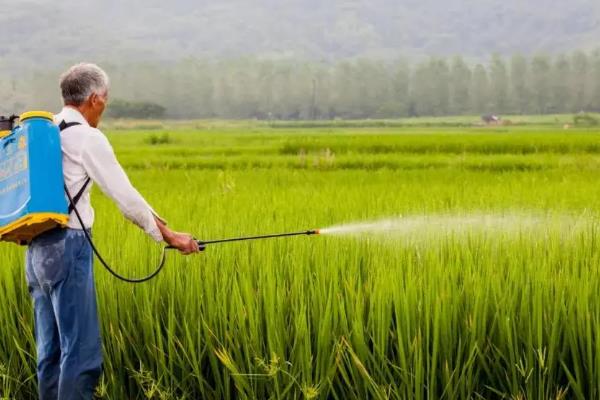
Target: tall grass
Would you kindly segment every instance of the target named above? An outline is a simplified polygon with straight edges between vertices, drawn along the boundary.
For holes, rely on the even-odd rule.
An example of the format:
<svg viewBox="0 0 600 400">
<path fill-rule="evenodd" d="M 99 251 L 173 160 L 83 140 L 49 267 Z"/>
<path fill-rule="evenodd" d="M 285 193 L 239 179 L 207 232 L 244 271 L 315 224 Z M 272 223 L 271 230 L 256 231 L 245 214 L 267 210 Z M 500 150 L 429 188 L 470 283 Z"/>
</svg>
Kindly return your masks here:
<svg viewBox="0 0 600 400">
<path fill-rule="evenodd" d="M 307 167 L 297 168 L 298 153 L 279 151 L 287 143 L 308 140 L 293 133 L 172 132 L 176 144 L 146 145 L 147 132 L 118 134 L 112 137 L 135 185 L 175 229 L 191 231 L 203 238 L 303 229 L 391 216 L 514 211 L 580 218 L 577 229 L 569 230 L 551 224 L 534 232 L 476 231 L 450 234 L 435 232 L 418 241 L 368 235 L 356 237 L 306 237 L 209 247 L 204 254 L 185 258 L 171 253 L 164 273 L 151 283 L 136 287 L 116 281 L 97 265 L 96 276 L 106 364 L 99 396 L 108 399 L 353 399 L 527 399 L 598 398 L 600 394 L 600 310 L 599 231 L 594 219 L 600 209 L 600 189 L 595 168 L 587 165 L 596 158 L 579 140 L 592 144 L 596 134 L 591 132 L 582 135 L 513 133 L 499 141 L 484 134 L 459 136 L 444 134 L 422 140 L 433 149 L 424 153 L 415 135 L 366 134 L 312 135 L 315 152 L 306 151 Z M 1 244 L 0 295 L 0 398 L 31 399 L 35 392 L 35 361 L 31 306 L 24 280 L 22 249 Z M 159 257 L 159 249 L 119 215 L 115 207 L 99 193 L 93 194 L 98 218 L 93 232 L 98 245 L 121 272 L 138 276 L 147 272 Z M 163 158 L 194 163 L 197 157 L 221 166 L 221 170 L 206 166 L 170 168 L 161 163 Z M 311 157 L 326 157 L 320 150 L 345 148 L 353 149 L 336 153 L 332 165 L 312 165 Z M 512 152 L 513 145 L 532 142 L 547 147 L 541 153 Z M 402 152 L 355 152 L 360 146 L 402 146 Z M 465 150 L 458 157 L 441 150 L 445 141 L 462 143 Z M 366 162 L 395 162 L 398 168 L 365 169 Z M 237 157 L 263 164 L 232 166 L 226 162 Z M 475 151 L 478 142 L 489 140 L 489 154 Z M 543 166 L 539 168 L 512 168 L 521 164 Z M 348 170 L 339 164 L 354 162 L 358 165 Z"/>
</svg>

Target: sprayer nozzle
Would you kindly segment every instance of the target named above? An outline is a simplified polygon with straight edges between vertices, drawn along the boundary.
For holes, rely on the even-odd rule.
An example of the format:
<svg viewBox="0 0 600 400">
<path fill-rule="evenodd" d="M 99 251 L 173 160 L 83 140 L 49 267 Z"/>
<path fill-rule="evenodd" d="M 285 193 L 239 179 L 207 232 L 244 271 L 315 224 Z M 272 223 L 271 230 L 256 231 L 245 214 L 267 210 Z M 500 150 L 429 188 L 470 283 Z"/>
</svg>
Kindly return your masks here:
<svg viewBox="0 0 600 400">
<path fill-rule="evenodd" d="M 318 229 L 313 229 L 315 230 L 310 230 L 306 232 L 309 235 L 316 235 L 320 234 L 320 230 Z"/>
</svg>

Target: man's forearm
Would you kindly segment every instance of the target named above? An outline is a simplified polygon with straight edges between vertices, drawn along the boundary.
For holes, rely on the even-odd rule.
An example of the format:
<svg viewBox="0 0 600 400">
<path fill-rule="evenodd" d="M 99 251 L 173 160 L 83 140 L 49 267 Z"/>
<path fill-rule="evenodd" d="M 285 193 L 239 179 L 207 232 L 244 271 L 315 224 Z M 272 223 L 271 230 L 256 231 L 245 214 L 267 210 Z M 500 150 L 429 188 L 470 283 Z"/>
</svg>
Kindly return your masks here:
<svg viewBox="0 0 600 400">
<path fill-rule="evenodd" d="M 155 216 L 156 224 L 163 237 L 163 240 L 170 246 L 175 248 L 179 250 L 184 254 L 190 254 L 199 251 L 199 246 L 197 241 L 190 234 L 184 233 L 175 232 L 168 228 L 162 220 Z"/>
<path fill-rule="evenodd" d="M 159 229 L 164 241 L 168 243 L 169 243 L 173 235 L 173 233 L 160 218 L 154 216 L 155 221 L 158 228 Z"/>
</svg>

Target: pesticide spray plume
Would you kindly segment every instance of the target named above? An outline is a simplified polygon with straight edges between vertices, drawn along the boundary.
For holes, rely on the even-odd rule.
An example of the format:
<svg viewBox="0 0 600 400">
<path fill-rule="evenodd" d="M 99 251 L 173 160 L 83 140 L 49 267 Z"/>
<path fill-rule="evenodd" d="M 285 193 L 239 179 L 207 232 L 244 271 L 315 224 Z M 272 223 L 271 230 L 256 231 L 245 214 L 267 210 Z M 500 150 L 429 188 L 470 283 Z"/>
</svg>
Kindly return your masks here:
<svg viewBox="0 0 600 400">
<path fill-rule="evenodd" d="M 558 229 L 562 232 L 571 232 L 575 229 L 582 226 L 581 221 L 588 225 L 592 220 L 588 217 L 563 214 L 557 215 L 543 215 L 534 213 L 518 212 L 510 213 L 481 213 L 459 214 L 439 214 L 402 216 L 366 222 L 356 222 L 328 227 L 320 230 L 321 235 L 383 237 L 389 239 L 406 239 L 417 240 L 434 236 L 445 236 L 466 235 L 471 233 L 486 234 L 508 234 L 544 232 L 551 228 Z"/>
</svg>

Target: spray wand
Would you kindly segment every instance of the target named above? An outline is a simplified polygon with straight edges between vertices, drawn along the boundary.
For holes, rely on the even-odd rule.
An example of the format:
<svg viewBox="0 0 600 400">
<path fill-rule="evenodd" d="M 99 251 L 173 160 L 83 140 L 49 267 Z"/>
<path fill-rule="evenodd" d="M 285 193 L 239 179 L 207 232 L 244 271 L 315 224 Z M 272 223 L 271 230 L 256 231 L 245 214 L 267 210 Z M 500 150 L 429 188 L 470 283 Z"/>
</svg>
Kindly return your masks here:
<svg viewBox="0 0 600 400">
<path fill-rule="evenodd" d="M 309 235 L 316 235 L 320 234 L 319 228 L 318 229 L 310 230 L 297 232 L 274 234 L 241 237 L 231 238 L 212 240 L 196 240 L 199 246 L 200 251 L 204 251 L 207 244 L 218 244 L 234 242 L 242 241 L 259 240 L 273 238 L 288 237 L 292 236 Z M 173 246 L 168 246 L 167 249 L 173 249 Z"/>
</svg>

